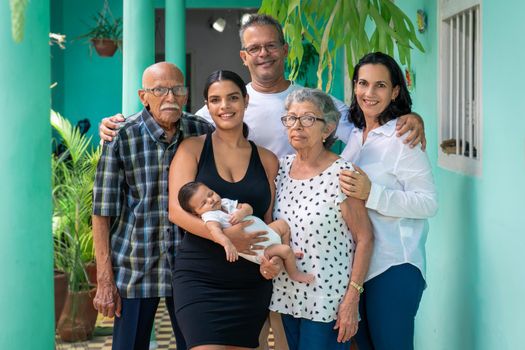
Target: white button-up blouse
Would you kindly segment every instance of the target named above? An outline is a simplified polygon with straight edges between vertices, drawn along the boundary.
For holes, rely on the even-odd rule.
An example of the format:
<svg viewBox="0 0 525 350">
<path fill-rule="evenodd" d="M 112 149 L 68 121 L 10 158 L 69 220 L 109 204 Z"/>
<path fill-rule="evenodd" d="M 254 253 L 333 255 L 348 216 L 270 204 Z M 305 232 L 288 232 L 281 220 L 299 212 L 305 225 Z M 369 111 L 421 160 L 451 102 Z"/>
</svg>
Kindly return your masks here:
<svg viewBox="0 0 525 350">
<path fill-rule="evenodd" d="M 396 120 L 392 120 L 369 132 L 365 143 L 363 144 L 363 131 L 357 128 L 353 129 L 341 157 L 359 166 L 368 176 L 371 182 L 371 190 L 366 204 L 374 231 L 374 248 L 366 281 L 394 266 L 409 263 L 419 268 L 424 279 L 426 270 L 425 246 L 428 230 L 428 217 L 435 215 L 437 208 L 437 196 L 430 165 L 427 154 L 418 146 L 411 148 L 402 141 L 406 138 L 396 136 Z"/>
</svg>

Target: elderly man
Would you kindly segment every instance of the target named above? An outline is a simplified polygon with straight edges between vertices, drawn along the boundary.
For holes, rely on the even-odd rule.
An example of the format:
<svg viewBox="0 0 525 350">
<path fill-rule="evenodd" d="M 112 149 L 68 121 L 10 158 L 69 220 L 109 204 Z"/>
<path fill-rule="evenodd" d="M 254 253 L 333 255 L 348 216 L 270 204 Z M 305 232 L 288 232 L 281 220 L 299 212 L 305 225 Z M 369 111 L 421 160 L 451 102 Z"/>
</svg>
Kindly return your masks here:
<svg viewBox="0 0 525 350">
<path fill-rule="evenodd" d="M 104 144 L 97 170 L 93 192 L 93 230 L 97 267 L 98 288 L 94 303 L 95 308 L 105 316 L 115 316 L 113 336 L 113 349 L 148 349 L 154 317 L 160 298 L 165 299 L 177 341 L 177 349 L 186 349 L 185 343 L 176 323 L 173 307 L 171 270 L 175 248 L 180 239 L 178 232 L 168 218 L 168 181 L 169 165 L 180 142 L 184 138 L 203 134 L 213 129 L 207 122 L 198 117 L 182 113 L 182 106 L 187 102 L 187 93 L 182 72 L 173 64 L 162 62 L 148 67 L 144 72 L 142 80 L 143 88 L 137 92 L 144 107 L 142 111 L 130 117 L 122 125 L 111 142 Z"/>
</svg>

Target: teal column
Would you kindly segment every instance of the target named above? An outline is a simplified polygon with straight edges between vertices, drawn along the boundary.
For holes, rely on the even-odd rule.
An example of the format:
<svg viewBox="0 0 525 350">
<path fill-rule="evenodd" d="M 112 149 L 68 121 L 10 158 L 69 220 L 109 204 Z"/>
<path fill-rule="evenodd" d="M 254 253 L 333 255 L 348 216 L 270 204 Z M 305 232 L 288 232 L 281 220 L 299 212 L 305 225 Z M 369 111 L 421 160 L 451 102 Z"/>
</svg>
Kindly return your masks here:
<svg viewBox="0 0 525 350">
<path fill-rule="evenodd" d="M 127 116 L 140 110 L 142 106 L 139 100 L 137 92 L 141 87 L 142 74 L 145 68 L 154 63 L 155 59 L 155 31 L 154 0 L 123 0 L 123 65 L 122 110 L 125 116 Z"/>
<path fill-rule="evenodd" d="M 186 0 L 165 0 L 165 60 L 178 66 L 186 77 Z"/>
<path fill-rule="evenodd" d="M 16 44 L 12 41 L 9 1 L 0 1 L 0 92 L 0 104 L 3 110 L 0 138 L 0 275 L 2 280 L 0 288 L 0 349 L 54 349 L 53 252 L 51 225 L 51 166 L 50 157 L 51 141 L 50 112 L 50 51 L 48 35 L 50 26 L 50 0 L 29 1 L 26 11 L 25 34 L 22 43 Z"/>
</svg>

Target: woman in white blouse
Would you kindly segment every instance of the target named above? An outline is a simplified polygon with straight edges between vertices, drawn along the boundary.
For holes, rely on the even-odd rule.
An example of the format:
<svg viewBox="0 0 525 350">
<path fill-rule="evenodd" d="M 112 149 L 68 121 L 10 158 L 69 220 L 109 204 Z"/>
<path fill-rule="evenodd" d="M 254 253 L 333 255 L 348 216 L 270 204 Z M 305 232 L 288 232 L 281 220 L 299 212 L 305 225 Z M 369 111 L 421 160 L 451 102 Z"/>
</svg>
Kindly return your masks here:
<svg viewBox="0 0 525 350">
<path fill-rule="evenodd" d="M 360 350 L 413 349 L 414 321 L 425 285 L 425 244 L 428 231 L 427 218 L 435 215 L 437 208 L 437 198 L 429 161 L 426 153 L 418 147 L 412 148 L 403 142 L 404 137 L 396 137 L 396 118 L 410 112 L 412 102 L 401 70 L 393 58 L 382 53 L 377 52 L 365 55 L 356 66 L 353 77 L 354 91 L 350 112 L 351 119 L 355 127 L 341 156 L 354 164 L 356 171 L 344 171 L 340 177 L 342 190 L 348 196 L 365 200 L 374 230 L 374 248 L 360 303 L 360 319 L 358 332 L 355 338 Z"/>
<path fill-rule="evenodd" d="M 358 305 L 363 282 L 366 275 L 373 244 L 372 229 L 363 200 L 342 195 L 338 177 L 342 169 L 352 169 L 351 165 L 329 150 L 334 140 L 335 131 L 340 115 L 331 98 L 321 91 L 312 89 L 302 89 L 292 92 L 285 101 L 286 115 L 281 118 L 287 130 L 289 142 L 295 150 L 295 154 L 282 157 L 276 181 L 276 196 L 273 218 L 286 220 L 290 227 L 292 249 L 305 255 L 297 264 L 299 269 L 313 273 L 316 279 L 311 283 L 299 283 L 291 280 L 284 271 L 275 279 L 270 309 L 281 313 L 290 350 L 347 350 L 349 346 L 348 340 L 356 333 L 358 322 Z"/>
</svg>

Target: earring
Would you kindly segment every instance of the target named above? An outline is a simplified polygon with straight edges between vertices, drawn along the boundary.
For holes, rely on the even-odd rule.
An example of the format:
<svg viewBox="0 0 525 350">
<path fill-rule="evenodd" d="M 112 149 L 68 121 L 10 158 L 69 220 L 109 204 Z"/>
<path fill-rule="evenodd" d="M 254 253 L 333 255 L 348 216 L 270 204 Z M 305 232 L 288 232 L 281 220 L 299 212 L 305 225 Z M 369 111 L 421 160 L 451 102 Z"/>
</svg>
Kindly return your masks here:
<svg viewBox="0 0 525 350">
<path fill-rule="evenodd" d="M 322 142 L 325 143 L 326 141 L 326 139 L 323 139 Z"/>
</svg>

